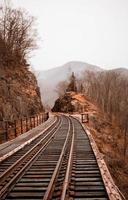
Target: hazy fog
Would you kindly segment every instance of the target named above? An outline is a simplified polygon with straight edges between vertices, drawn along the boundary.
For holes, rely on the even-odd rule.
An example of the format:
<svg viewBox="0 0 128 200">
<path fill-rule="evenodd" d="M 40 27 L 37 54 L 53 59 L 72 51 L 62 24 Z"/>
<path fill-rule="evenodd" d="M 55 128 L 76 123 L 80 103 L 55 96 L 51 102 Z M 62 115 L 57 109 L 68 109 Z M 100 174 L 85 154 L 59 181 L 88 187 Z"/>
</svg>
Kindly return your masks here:
<svg viewBox="0 0 128 200">
<path fill-rule="evenodd" d="M 23 7 L 27 9 L 32 15 L 36 16 L 37 20 L 37 26 L 39 35 L 42 40 L 39 40 L 39 50 L 34 52 L 35 56 L 31 60 L 32 65 L 36 70 L 40 69 L 44 70 L 53 67 L 61 65 L 69 61 L 76 60 L 82 61 L 108 68 L 117 67 L 128 67 L 128 0 L 12 0 L 14 6 Z"/>
</svg>

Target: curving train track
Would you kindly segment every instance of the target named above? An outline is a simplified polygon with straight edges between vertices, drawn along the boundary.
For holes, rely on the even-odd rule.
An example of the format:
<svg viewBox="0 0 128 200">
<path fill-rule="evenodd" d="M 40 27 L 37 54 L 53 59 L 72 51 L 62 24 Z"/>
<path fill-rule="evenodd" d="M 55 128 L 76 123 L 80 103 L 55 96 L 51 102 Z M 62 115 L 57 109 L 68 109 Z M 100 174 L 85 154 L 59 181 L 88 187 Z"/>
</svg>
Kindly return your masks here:
<svg viewBox="0 0 128 200">
<path fill-rule="evenodd" d="M 44 200 L 48 200 L 52 199 L 59 200 L 109 200 L 109 198 L 105 187 L 103 181 L 97 162 L 96 158 L 91 146 L 90 141 L 85 131 L 79 122 L 75 119 L 71 117 L 66 116 L 62 116 L 57 118 L 57 122 L 53 125 L 45 132 L 37 138 L 34 141 L 0 163 L 0 200 L 4 199 L 9 200 L 13 199 L 18 200 L 29 200 L 27 199 L 33 200 L 37 199 Z"/>
</svg>

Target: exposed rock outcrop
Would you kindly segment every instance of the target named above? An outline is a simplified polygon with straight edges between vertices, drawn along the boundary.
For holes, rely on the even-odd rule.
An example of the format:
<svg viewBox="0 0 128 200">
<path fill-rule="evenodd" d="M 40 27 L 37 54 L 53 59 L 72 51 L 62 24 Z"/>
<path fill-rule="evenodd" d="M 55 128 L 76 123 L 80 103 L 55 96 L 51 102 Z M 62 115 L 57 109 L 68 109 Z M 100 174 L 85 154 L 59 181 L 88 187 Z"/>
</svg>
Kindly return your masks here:
<svg viewBox="0 0 128 200">
<path fill-rule="evenodd" d="M 55 101 L 55 104 L 53 108 L 52 109 L 53 112 L 66 112 L 64 113 L 69 112 L 87 112 L 92 110 L 92 113 L 96 109 L 93 104 L 90 103 L 84 95 L 80 93 L 70 92 L 66 92 L 65 95 L 59 98 Z"/>
<path fill-rule="evenodd" d="M 21 67 L 17 68 L 1 68 L 0 71 L 0 120 L 12 120 L 25 116 L 30 116 L 38 113 L 43 111 L 44 109 L 41 100 L 39 88 L 37 84 L 37 81 L 33 73 L 28 70 L 28 69 L 24 67 Z"/>
<path fill-rule="evenodd" d="M 59 98 L 55 101 L 55 104 L 53 108 L 52 109 L 53 112 L 73 112 L 75 109 L 74 105 L 72 103 L 72 97 L 70 92 L 67 92 L 65 95 Z"/>
</svg>

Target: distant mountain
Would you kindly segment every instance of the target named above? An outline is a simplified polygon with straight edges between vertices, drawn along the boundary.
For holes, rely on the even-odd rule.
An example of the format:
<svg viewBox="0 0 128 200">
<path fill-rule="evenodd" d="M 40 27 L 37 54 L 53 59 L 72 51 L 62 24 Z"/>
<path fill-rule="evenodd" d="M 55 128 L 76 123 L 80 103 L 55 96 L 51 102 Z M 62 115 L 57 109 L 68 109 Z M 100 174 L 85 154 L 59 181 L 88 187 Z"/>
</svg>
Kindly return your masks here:
<svg viewBox="0 0 128 200">
<path fill-rule="evenodd" d="M 93 71 L 99 71 L 103 70 L 99 67 L 82 62 L 76 61 L 72 62 L 74 61 L 66 63 L 62 66 L 58 67 L 45 71 L 40 71 L 38 79 L 40 80 L 44 79 L 43 80 L 48 78 L 52 78 L 52 82 L 53 81 L 55 80 L 57 83 L 59 79 L 59 81 L 61 81 L 67 79 L 67 77 L 71 75 L 72 71 L 73 72 L 78 75 L 79 75 L 86 70 Z M 60 76 L 57 76 L 58 75 Z"/>
<path fill-rule="evenodd" d="M 112 71 L 118 73 L 119 73 L 122 78 L 128 79 L 128 69 L 124 68 L 118 68 L 114 69 L 108 71 Z"/>
<path fill-rule="evenodd" d="M 39 71 L 35 74 L 37 74 L 37 78 L 41 93 L 44 105 L 48 106 L 53 107 L 55 101 L 58 97 L 58 95 L 56 91 L 56 87 L 59 82 L 62 81 L 68 80 L 68 79 L 71 75 L 73 71 L 77 77 L 79 77 L 86 71 L 100 72 L 111 71 L 119 72 L 122 76 L 128 78 L 128 69 L 124 68 L 120 68 L 109 70 L 105 70 L 97 66 L 82 62 L 77 61 L 73 61 L 67 63 L 62 66 L 50 69 L 51 70 L 43 71 Z"/>
<path fill-rule="evenodd" d="M 56 87 L 59 82 L 62 81 L 67 80 L 71 75 L 73 71 L 77 77 L 80 76 L 81 76 L 82 72 L 87 71 L 94 71 L 98 72 L 104 70 L 94 65 L 91 65 L 87 63 L 75 61 L 74 61 L 66 63 L 62 66 L 58 67 L 45 71 L 38 71 L 37 73 L 37 77 L 40 88 L 40 89 L 42 96 L 43 102 L 45 105 L 49 105 L 51 107 L 53 106 L 55 101 L 58 97 L 58 95 L 55 90 L 56 90 Z"/>
</svg>

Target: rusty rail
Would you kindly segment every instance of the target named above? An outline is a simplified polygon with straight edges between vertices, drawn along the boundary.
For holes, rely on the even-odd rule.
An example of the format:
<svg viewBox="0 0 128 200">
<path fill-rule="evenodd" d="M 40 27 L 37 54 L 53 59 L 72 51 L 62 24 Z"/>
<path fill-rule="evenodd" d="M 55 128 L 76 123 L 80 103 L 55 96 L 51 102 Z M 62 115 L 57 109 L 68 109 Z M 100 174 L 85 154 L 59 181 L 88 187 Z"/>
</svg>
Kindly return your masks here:
<svg viewBox="0 0 128 200">
<path fill-rule="evenodd" d="M 55 182 L 57 177 L 62 164 L 63 159 L 66 149 L 69 138 L 70 130 L 70 125 L 71 127 L 70 122 L 69 120 L 69 127 L 65 142 L 62 149 L 60 156 L 55 169 L 52 176 L 48 186 L 47 189 L 47 190 L 43 198 L 43 200 L 47 200 L 51 198 L 51 196 Z"/>
<path fill-rule="evenodd" d="M 61 125 L 61 120 L 59 120 L 53 127 L 49 127 L 50 130 L 42 135 L 42 137 L 38 138 L 37 142 L 33 144 L 28 148 L 26 149 L 22 149 L 22 155 L 20 151 L 18 152 L 20 156 L 16 155 L 14 156 L 14 160 L 13 164 L 0 174 L 0 199 L 4 199 L 8 192 L 12 189 L 14 184 L 22 175 L 27 168 L 37 157 L 47 146 L 53 139 Z M 15 156 L 19 158 L 15 162 Z M 5 166 L 7 162 L 5 160 Z M 4 164 L 0 166 L 4 166 Z"/>
<path fill-rule="evenodd" d="M 71 145 L 70 152 L 68 160 L 66 173 L 65 178 L 63 184 L 62 192 L 61 196 L 61 200 L 65 200 L 66 198 L 66 194 L 69 184 L 69 180 L 71 173 L 71 169 L 72 165 L 73 155 L 74 141 L 74 136 L 75 138 L 74 131 L 74 126 L 72 126 L 73 128 L 72 132 L 73 132 L 72 136 L 72 140 Z"/>
</svg>

